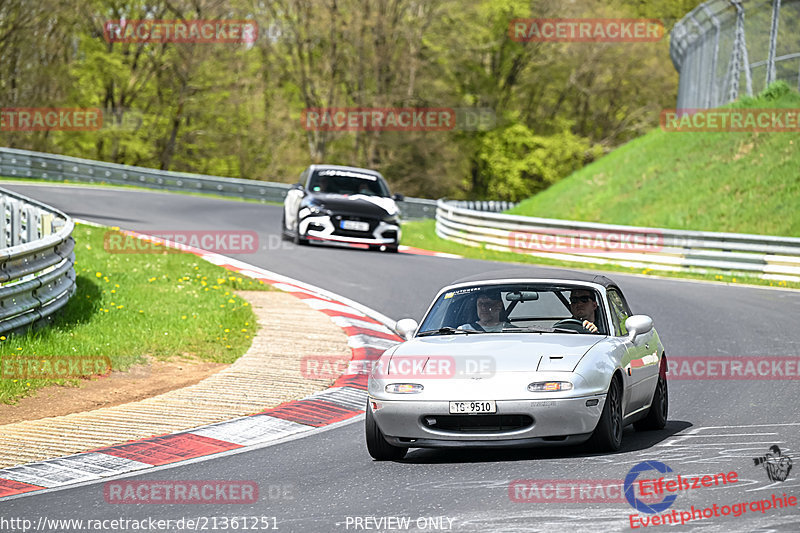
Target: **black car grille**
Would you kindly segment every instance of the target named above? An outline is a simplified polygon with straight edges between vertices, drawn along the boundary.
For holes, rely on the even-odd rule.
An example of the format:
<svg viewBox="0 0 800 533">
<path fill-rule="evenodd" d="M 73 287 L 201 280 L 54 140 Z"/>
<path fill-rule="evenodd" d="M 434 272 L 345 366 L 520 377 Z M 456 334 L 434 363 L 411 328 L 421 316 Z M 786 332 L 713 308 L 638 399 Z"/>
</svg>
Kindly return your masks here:
<svg viewBox="0 0 800 533">
<path fill-rule="evenodd" d="M 534 421 L 530 415 L 507 415 L 487 414 L 485 415 L 428 415 L 422 417 L 422 424 L 429 428 L 443 431 L 479 433 L 506 432 L 528 428 L 533 425 Z"/>
<path fill-rule="evenodd" d="M 366 237 L 372 237 L 374 231 L 377 227 L 379 223 L 379 220 L 364 217 L 340 215 L 335 215 L 331 217 L 332 224 L 334 225 L 334 234 L 340 236 L 365 238 Z M 369 223 L 369 229 L 366 231 L 347 230 L 340 227 L 341 220 L 351 220 L 365 222 Z"/>
</svg>

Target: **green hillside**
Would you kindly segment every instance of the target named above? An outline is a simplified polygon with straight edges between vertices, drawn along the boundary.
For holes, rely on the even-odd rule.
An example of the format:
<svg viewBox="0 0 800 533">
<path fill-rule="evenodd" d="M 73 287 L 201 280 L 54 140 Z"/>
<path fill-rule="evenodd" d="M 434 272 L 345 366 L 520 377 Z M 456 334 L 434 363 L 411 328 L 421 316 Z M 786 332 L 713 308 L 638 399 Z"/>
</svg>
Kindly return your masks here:
<svg viewBox="0 0 800 533">
<path fill-rule="evenodd" d="M 659 128 L 625 145 L 520 204 L 508 213 L 531 216 L 654 227 L 794 236 L 800 237 L 800 127 L 791 132 L 747 133 L 713 132 L 667 132 Z M 792 108 L 800 114 L 800 94 L 779 81 L 756 98 L 744 99 L 731 107 L 762 108 Z"/>
</svg>

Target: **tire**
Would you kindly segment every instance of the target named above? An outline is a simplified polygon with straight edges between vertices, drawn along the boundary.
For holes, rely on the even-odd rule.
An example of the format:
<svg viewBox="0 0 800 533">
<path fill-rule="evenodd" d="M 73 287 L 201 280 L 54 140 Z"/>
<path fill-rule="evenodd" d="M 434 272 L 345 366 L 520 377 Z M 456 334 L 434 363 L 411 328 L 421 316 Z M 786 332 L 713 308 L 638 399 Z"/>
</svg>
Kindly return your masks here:
<svg viewBox="0 0 800 533">
<path fill-rule="evenodd" d="M 290 236 L 287 231 L 285 220 L 285 213 L 282 214 L 281 225 L 281 240 L 286 241 L 290 240 Z"/>
<path fill-rule="evenodd" d="M 394 446 L 388 443 L 385 438 L 374 419 L 371 408 L 367 404 L 366 413 L 365 424 L 366 442 L 368 451 L 372 458 L 378 461 L 386 461 L 399 460 L 405 457 L 408 450 L 407 448 Z"/>
<path fill-rule="evenodd" d="M 615 375 L 611 381 L 600 419 L 589 441 L 590 446 L 599 451 L 617 451 L 621 448 L 623 428 L 622 421 L 622 399 L 623 393 L 620 379 Z"/>
<path fill-rule="evenodd" d="M 379 245 L 368 245 L 368 250 L 371 251 L 380 251 L 381 246 Z"/>
<path fill-rule="evenodd" d="M 666 377 L 662 370 L 659 374 L 658 382 L 654 394 L 647 416 L 643 419 L 634 423 L 634 428 L 638 431 L 658 430 L 663 429 L 666 425 L 668 414 L 668 389 Z"/>
<path fill-rule="evenodd" d="M 295 222 L 293 240 L 294 244 L 299 245 L 304 245 L 308 244 L 308 239 L 301 237 L 299 227 L 299 220 L 296 220 Z"/>
<path fill-rule="evenodd" d="M 398 253 L 398 251 L 399 245 L 395 245 L 387 245 L 385 251 L 388 253 Z"/>
</svg>

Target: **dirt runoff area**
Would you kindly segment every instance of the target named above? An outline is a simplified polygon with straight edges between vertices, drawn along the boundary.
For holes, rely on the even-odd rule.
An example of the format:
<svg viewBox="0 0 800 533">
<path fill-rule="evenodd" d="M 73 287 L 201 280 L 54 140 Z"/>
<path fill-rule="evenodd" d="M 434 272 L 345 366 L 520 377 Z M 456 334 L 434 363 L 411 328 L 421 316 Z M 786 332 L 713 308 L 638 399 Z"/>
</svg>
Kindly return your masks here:
<svg viewBox="0 0 800 533">
<path fill-rule="evenodd" d="M 136 365 L 126 372 L 113 372 L 108 377 L 78 381 L 78 386 L 50 386 L 37 390 L 33 396 L 22 398 L 14 405 L 0 404 L 0 425 L 23 421 L 64 415 L 114 406 L 147 398 L 197 383 L 209 376 L 231 365 L 204 361 L 189 355 L 167 361 L 160 361 L 149 357 L 146 364 Z"/>
</svg>

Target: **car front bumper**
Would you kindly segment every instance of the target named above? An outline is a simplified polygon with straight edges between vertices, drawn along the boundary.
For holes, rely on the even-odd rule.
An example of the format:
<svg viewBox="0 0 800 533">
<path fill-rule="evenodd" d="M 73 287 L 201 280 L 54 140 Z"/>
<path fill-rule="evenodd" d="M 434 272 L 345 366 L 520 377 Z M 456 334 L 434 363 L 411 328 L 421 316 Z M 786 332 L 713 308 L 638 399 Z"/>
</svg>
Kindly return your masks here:
<svg viewBox="0 0 800 533">
<path fill-rule="evenodd" d="M 579 443 L 586 440 L 594 430 L 600 418 L 605 400 L 605 394 L 546 400 L 496 400 L 496 416 L 511 415 L 526 415 L 533 420 L 529 425 L 515 429 L 492 429 L 477 431 L 431 428 L 423 421 L 428 417 L 449 417 L 449 401 L 380 400 L 370 397 L 369 405 L 377 424 L 390 443 L 400 446 L 417 447 L 487 446 L 497 447 Z M 593 400 L 597 400 L 597 404 L 588 406 Z M 486 415 L 457 415 L 463 417 Z M 373 408 L 375 404 L 379 405 L 378 409 Z"/>
<path fill-rule="evenodd" d="M 374 229 L 361 235 L 345 234 L 335 226 L 330 216 L 322 215 L 308 216 L 300 221 L 299 228 L 301 233 L 310 239 L 315 239 L 345 243 L 375 245 L 398 245 L 401 237 L 401 230 L 399 225 L 378 221 Z M 383 236 L 385 233 L 394 234 L 390 237 Z"/>
</svg>

